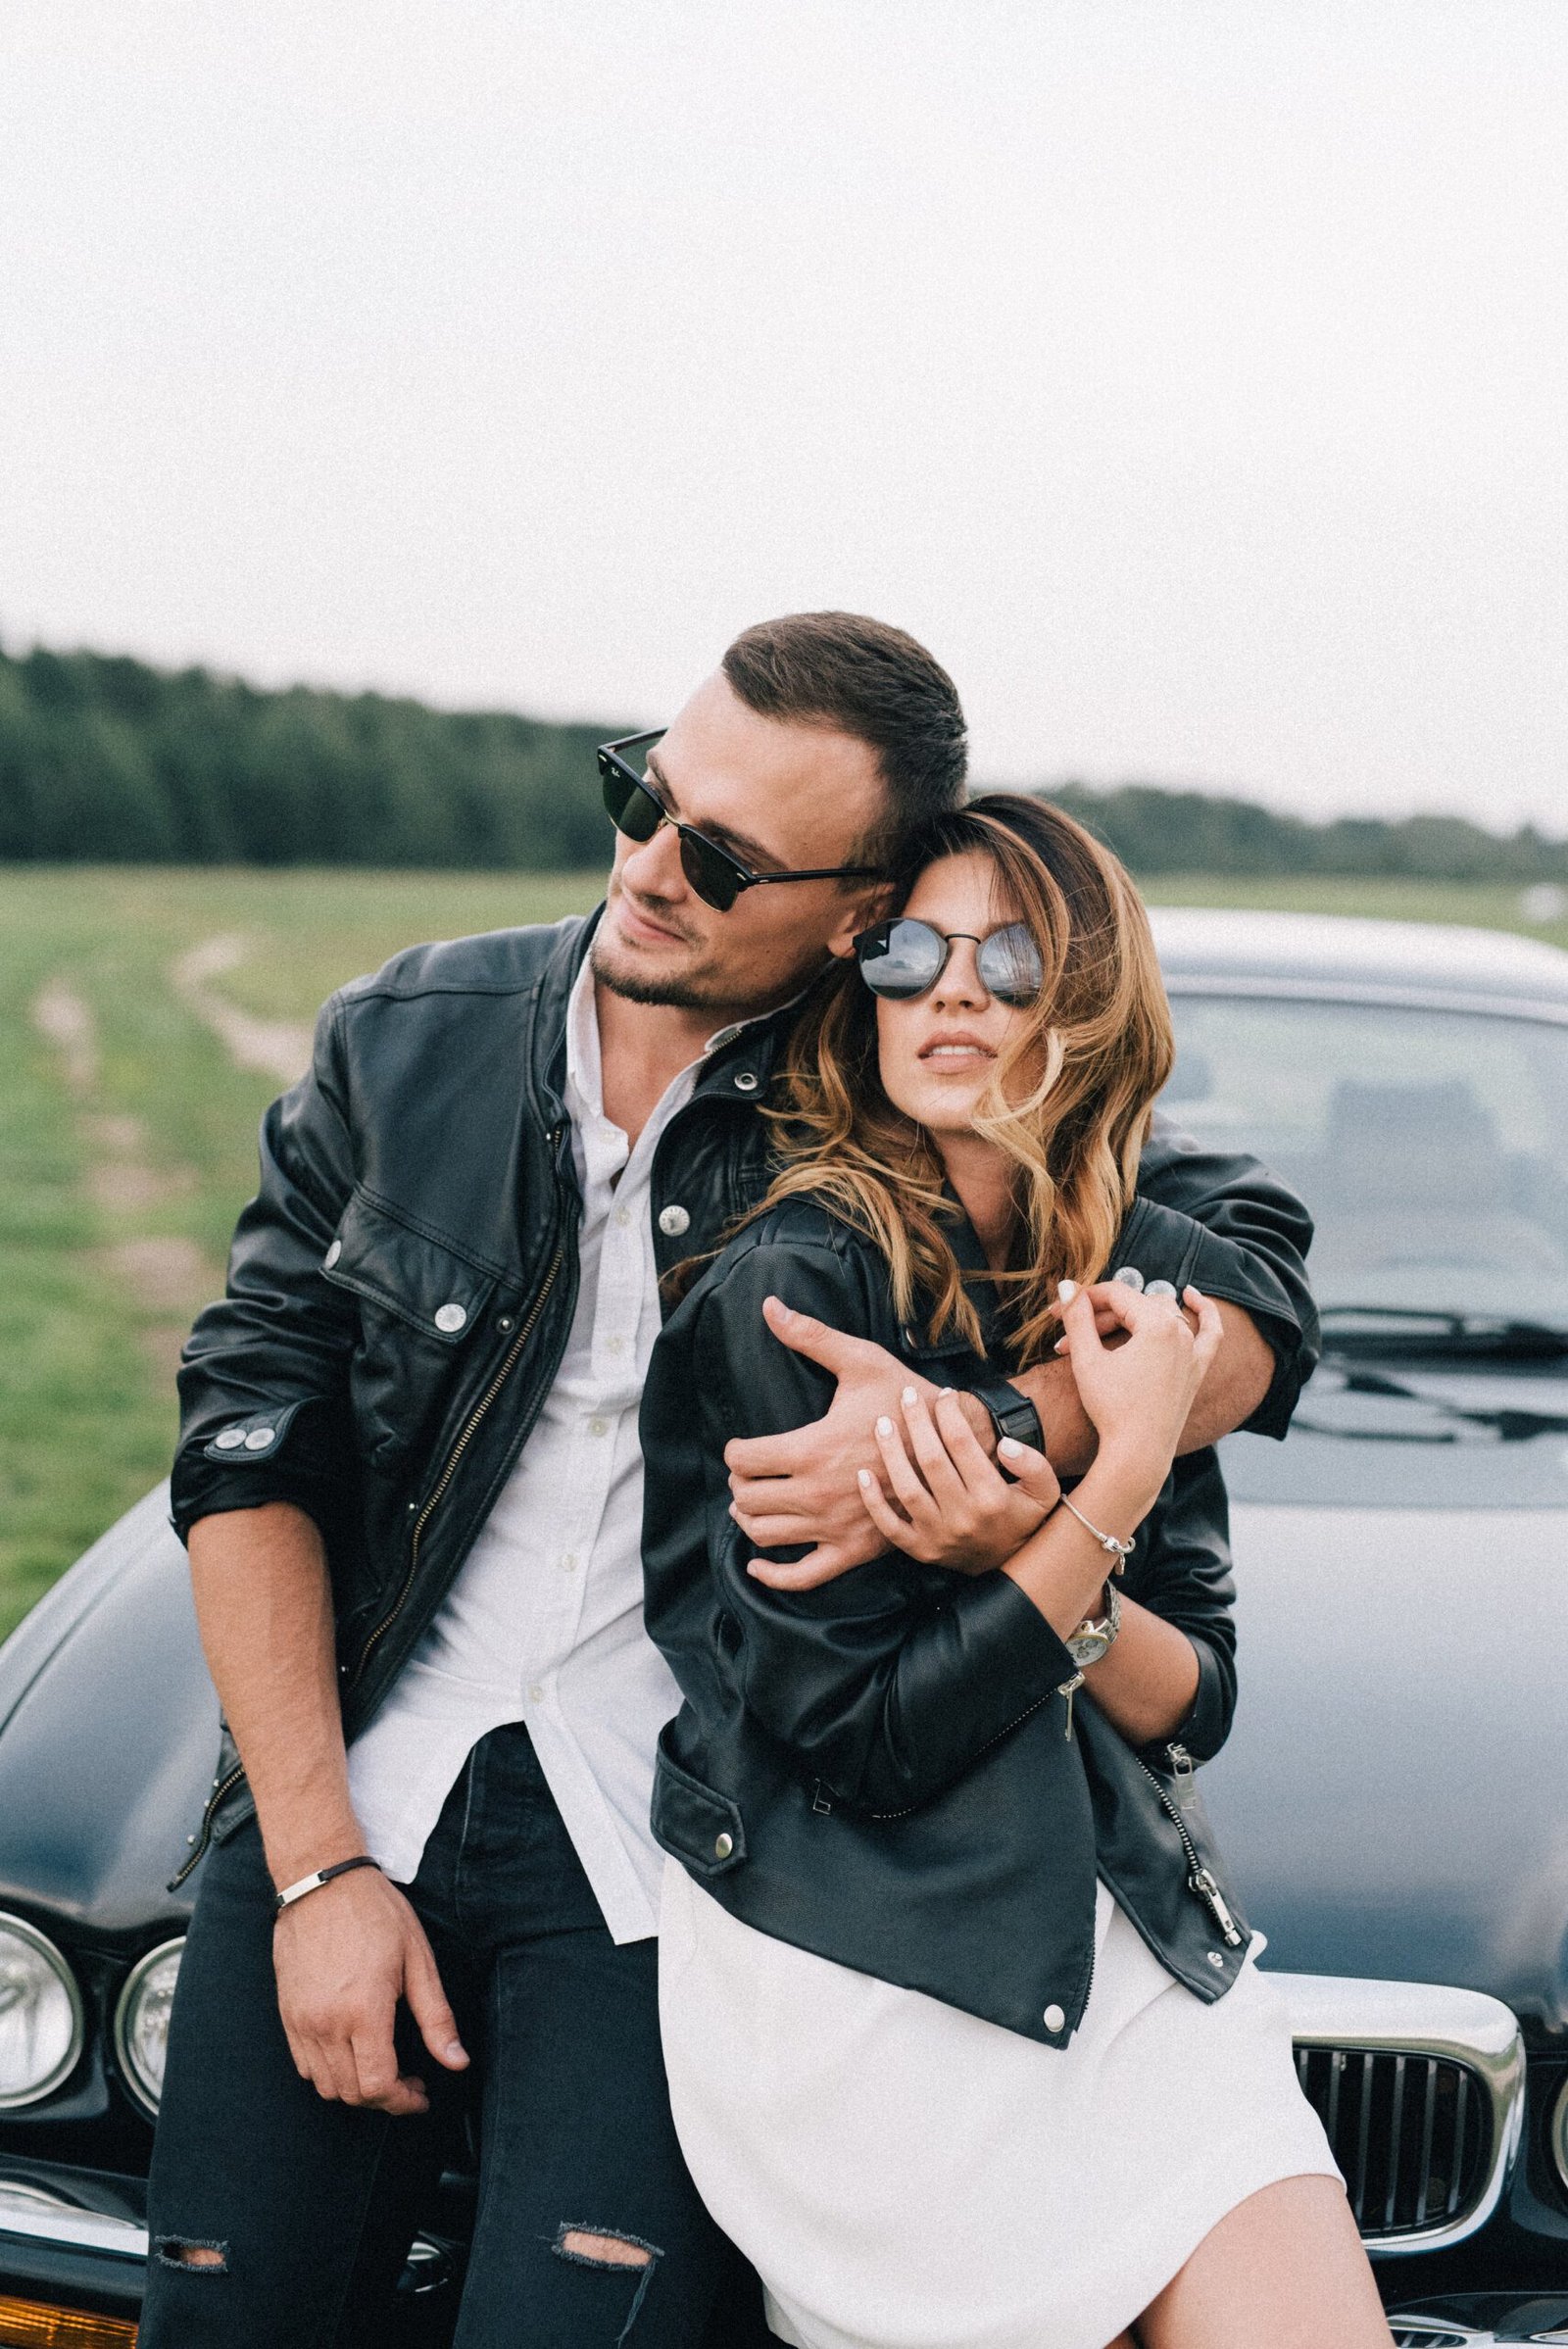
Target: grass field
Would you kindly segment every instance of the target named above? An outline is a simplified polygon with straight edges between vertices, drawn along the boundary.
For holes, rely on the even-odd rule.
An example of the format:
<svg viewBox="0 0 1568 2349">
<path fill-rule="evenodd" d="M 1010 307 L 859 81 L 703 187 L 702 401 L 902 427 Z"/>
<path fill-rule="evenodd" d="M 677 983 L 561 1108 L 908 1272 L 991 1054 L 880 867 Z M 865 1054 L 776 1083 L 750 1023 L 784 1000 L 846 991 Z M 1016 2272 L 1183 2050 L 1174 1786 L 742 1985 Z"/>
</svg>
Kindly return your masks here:
<svg viewBox="0 0 1568 2349">
<path fill-rule="evenodd" d="M 166 1471 L 174 1426 L 172 1369 L 193 1311 L 218 1290 L 232 1218 L 254 1183 L 254 1131 L 325 994 L 408 942 L 555 916 L 593 904 L 599 877 L 10 867 L 0 871 L 0 1637 L 88 1542 Z M 1514 891 L 1395 883 L 1224 882 L 1194 875 L 1151 885 L 1153 902 L 1284 907 L 1522 928 Z M 1568 947 L 1568 921 L 1534 933 Z"/>
</svg>

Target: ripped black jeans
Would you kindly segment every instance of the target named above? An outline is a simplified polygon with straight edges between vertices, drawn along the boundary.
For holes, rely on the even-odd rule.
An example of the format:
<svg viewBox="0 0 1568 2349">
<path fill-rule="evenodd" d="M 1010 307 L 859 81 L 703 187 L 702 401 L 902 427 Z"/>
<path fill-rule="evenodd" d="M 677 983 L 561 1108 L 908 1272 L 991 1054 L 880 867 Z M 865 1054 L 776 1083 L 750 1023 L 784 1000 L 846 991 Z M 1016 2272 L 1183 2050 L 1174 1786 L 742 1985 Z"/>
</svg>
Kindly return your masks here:
<svg viewBox="0 0 1568 2349">
<path fill-rule="evenodd" d="M 393 2288 L 436 2180 L 462 2135 L 458 2100 L 472 2094 L 480 2154 L 478 2200 L 454 2349 L 688 2349 L 766 2338 L 747 2294 L 734 2302 L 733 2256 L 698 2199 L 673 2135 L 659 2036 L 656 1940 L 614 1946 L 520 1724 L 482 1738 L 451 1793 L 411 1888 L 474 2064 L 471 2079 L 455 2084 L 407 2041 L 403 2068 L 421 2071 L 433 2091 L 430 2116 L 397 2119 L 325 2101 L 296 2074 L 278 2016 L 271 1960 L 272 1889 L 254 1822 L 209 1852 L 177 1989 L 150 2185 L 151 2258 L 140 2340 L 142 2349 L 376 2349 L 400 2335 Z M 192 2268 L 180 2247 L 206 2247 L 215 2264 Z M 582 2238 L 614 2238 L 584 2255 Z"/>
</svg>

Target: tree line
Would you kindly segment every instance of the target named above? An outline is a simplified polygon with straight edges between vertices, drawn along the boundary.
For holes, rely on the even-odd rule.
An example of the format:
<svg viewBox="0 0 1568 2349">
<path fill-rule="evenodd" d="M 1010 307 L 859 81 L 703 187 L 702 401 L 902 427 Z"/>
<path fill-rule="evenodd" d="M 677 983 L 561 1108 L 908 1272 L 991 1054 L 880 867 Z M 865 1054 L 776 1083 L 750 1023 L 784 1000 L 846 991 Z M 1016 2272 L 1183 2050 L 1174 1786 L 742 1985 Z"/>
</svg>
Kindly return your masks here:
<svg viewBox="0 0 1568 2349">
<path fill-rule="evenodd" d="M 502 711 L 442 712 L 411 699 L 297 687 L 268 692 L 198 666 L 171 672 L 125 657 L 36 649 L 17 657 L 0 648 L 0 861 L 230 863 L 526 869 L 581 869 L 604 863 L 609 846 L 592 748 L 628 725 L 560 725 Z M 1109 844 L 1136 873 L 1386 875 L 1498 883 L 1568 879 L 1568 845 L 1526 827 L 1502 836 L 1456 817 L 1345 818 L 1317 824 L 1220 795 L 1135 785 L 1102 791 L 1071 782 L 1041 787 Z"/>
</svg>

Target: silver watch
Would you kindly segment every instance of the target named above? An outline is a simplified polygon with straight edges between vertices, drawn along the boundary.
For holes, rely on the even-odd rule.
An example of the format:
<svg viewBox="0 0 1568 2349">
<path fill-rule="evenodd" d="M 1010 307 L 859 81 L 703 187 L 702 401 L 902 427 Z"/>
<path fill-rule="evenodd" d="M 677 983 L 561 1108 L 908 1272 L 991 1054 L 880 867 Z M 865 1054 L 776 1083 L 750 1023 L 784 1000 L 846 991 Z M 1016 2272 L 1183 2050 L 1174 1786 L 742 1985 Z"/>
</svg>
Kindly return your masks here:
<svg viewBox="0 0 1568 2349">
<path fill-rule="evenodd" d="M 1112 1581 L 1104 1586 L 1105 1613 L 1101 1619 L 1086 1618 L 1066 1640 L 1065 1645 L 1076 1667 L 1082 1670 L 1101 1661 L 1118 1635 L 1122 1612 L 1120 1594 Z"/>
</svg>

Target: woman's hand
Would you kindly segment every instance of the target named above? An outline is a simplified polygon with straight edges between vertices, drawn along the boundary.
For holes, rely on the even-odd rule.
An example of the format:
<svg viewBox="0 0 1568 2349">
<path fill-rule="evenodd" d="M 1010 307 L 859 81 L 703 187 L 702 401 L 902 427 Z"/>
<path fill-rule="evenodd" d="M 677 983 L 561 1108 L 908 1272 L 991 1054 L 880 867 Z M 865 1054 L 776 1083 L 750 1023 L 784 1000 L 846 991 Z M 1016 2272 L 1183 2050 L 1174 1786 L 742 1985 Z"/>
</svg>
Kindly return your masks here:
<svg viewBox="0 0 1568 2349">
<path fill-rule="evenodd" d="M 1007 1445 L 1007 1467 L 1019 1481 L 1009 1484 L 993 1465 L 967 1424 L 955 1392 L 945 1389 L 930 1408 L 915 1389 L 906 1388 L 901 1401 L 908 1450 L 890 1418 L 877 1421 L 876 1436 L 886 1481 L 898 1505 L 889 1503 L 876 1474 L 868 1467 L 858 1471 L 860 1497 L 866 1513 L 888 1543 L 917 1560 L 971 1574 L 987 1573 L 1014 1554 L 1038 1528 L 1059 1497 L 1058 1482 L 1044 1453 L 1014 1442 Z"/>
<path fill-rule="evenodd" d="M 1065 1280 L 1057 1291 L 1063 1306 L 1063 1343 L 1083 1406 L 1100 1436 L 1102 1462 L 1109 1451 L 1158 1469 L 1157 1482 L 1164 1482 L 1194 1400 L 1223 1337 L 1223 1325 L 1215 1302 L 1189 1285 L 1180 1306 L 1173 1297 L 1151 1297 L 1118 1284 L 1101 1285 L 1094 1295 Z M 1108 1314 L 1126 1338 L 1106 1346 L 1099 1326 Z"/>
</svg>

